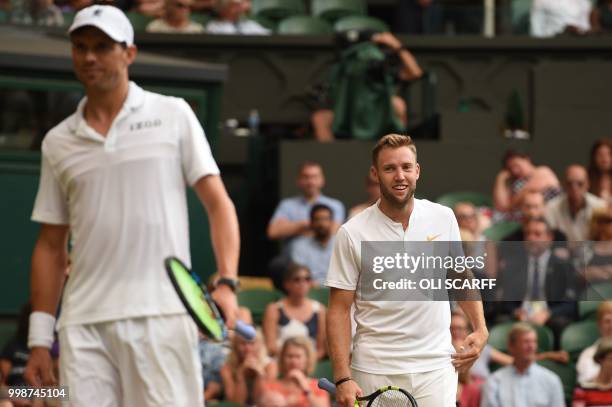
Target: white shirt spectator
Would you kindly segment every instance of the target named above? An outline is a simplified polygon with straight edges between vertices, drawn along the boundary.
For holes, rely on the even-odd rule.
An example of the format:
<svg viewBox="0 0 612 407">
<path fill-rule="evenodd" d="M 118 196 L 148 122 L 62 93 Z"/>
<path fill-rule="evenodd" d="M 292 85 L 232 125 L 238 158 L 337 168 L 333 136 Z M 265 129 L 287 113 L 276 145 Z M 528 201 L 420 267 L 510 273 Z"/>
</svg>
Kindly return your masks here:
<svg viewBox="0 0 612 407">
<path fill-rule="evenodd" d="M 545 217 L 552 229 L 558 229 L 566 235 L 568 241 L 583 241 L 588 239 L 589 228 L 593 210 L 597 208 L 605 207 L 606 201 L 590 193 L 586 193 L 585 199 L 586 203 L 585 207 L 578 211 L 573 219 L 570 213 L 567 195 L 563 194 L 555 198 L 548 203 L 545 209 Z"/>
<path fill-rule="evenodd" d="M 184 27 L 177 27 L 169 25 L 166 21 L 160 18 L 152 21 L 148 24 L 146 28 L 146 32 L 155 33 L 178 33 L 176 34 L 184 33 L 193 34 L 202 33 L 206 32 L 204 26 L 194 21 L 190 21 L 188 25 Z"/>
<path fill-rule="evenodd" d="M 576 365 L 577 377 L 577 381 L 582 385 L 591 381 L 599 374 L 600 369 L 600 365 L 595 362 L 593 358 L 599 345 L 600 341 L 599 339 L 592 345 L 586 348 L 581 352 Z"/>
<path fill-rule="evenodd" d="M 264 27 L 257 22 L 252 20 L 241 20 L 235 23 L 228 21 L 215 20 L 208 23 L 206 27 L 206 31 L 211 34 L 232 35 L 240 34 L 245 35 L 267 35 L 272 34 L 270 30 Z"/>
<path fill-rule="evenodd" d="M 531 35 L 537 37 L 552 37 L 563 32 L 567 26 L 573 26 L 585 32 L 590 30 L 590 22 L 589 18 L 592 6 L 591 0 L 534 0 L 532 5 L 530 18 L 531 26 Z"/>
</svg>

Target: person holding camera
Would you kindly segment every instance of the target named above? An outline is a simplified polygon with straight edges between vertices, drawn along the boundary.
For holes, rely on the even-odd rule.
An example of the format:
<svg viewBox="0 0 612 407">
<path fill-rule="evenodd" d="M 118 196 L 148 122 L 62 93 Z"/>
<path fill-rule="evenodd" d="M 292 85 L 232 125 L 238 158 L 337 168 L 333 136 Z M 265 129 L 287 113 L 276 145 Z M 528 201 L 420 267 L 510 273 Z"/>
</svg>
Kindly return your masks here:
<svg viewBox="0 0 612 407">
<path fill-rule="evenodd" d="M 370 41 L 378 45 L 385 53 L 389 59 L 396 59 L 399 66 L 395 80 L 404 81 L 411 81 L 420 78 L 423 74 L 422 70 L 413 54 L 406 48 L 402 44 L 399 39 L 389 32 L 381 32 L 370 35 Z M 335 113 L 333 109 L 329 107 L 316 109 L 311 116 L 311 126 L 312 124 L 315 139 L 322 142 L 332 142 L 335 138 L 332 128 Z M 408 121 L 407 114 L 407 107 L 405 102 L 400 96 L 394 95 L 390 98 L 394 114 L 403 127 L 406 127 Z"/>
</svg>

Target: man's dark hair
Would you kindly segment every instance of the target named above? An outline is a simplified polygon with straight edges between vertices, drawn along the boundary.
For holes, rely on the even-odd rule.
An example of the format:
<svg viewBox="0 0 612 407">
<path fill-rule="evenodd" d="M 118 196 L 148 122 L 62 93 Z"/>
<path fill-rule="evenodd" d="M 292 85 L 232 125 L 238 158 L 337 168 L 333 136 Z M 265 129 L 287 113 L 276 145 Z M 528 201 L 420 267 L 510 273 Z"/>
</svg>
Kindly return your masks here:
<svg viewBox="0 0 612 407">
<path fill-rule="evenodd" d="M 553 233 L 553 229 L 549 222 L 543 217 L 542 216 L 539 216 L 535 217 L 529 217 L 524 221 L 525 228 L 528 224 L 533 223 L 541 223 L 545 225 L 546 231 L 547 233 L 551 234 Z"/>
<path fill-rule="evenodd" d="M 301 264 L 291 262 L 287 266 L 283 273 L 283 281 L 288 281 L 290 280 L 301 271 L 306 271 L 310 277 L 311 275 L 310 269 L 306 266 Z"/>
<path fill-rule="evenodd" d="M 324 204 L 314 204 L 310 211 L 310 220 L 314 219 L 314 215 L 319 211 L 321 210 L 325 210 L 329 211 L 330 214 L 333 219 L 334 213 L 332 209 L 332 208 Z"/>
<path fill-rule="evenodd" d="M 529 154 L 515 150 L 507 150 L 504 155 L 502 159 L 502 167 L 506 169 L 508 161 L 513 158 L 521 158 L 526 159 L 530 161 L 532 161 L 531 157 Z"/>
</svg>

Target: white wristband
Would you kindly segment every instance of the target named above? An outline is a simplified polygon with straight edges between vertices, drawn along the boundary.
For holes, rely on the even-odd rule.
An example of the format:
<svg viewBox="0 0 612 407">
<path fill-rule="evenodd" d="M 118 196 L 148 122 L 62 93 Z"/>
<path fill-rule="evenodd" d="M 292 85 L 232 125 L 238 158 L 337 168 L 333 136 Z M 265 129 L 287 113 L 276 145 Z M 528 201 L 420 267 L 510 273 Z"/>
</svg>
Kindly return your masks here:
<svg viewBox="0 0 612 407">
<path fill-rule="evenodd" d="M 39 347 L 51 348 L 54 341 L 54 333 L 56 318 L 50 314 L 45 312 L 36 311 L 31 313 L 29 320 L 28 348 Z"/>
</svg>

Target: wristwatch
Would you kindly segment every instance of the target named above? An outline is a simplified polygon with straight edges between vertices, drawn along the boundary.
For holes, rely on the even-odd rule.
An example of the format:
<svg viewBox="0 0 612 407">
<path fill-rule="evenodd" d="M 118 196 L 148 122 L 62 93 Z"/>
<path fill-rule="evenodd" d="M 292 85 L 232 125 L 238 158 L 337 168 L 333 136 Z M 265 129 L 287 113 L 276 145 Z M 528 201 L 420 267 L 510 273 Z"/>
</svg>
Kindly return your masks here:
<svg viewBox="0 0 612 407">
<path fill-rule="evenodd" d="M 238 279 L 235 279 L 222 277 L 218 279 L 215 286 L 224 285 L 228 286 L 233 292 L 236 292 L 239 288 L 240 287 L 240 283 Z"/>
</svg>

